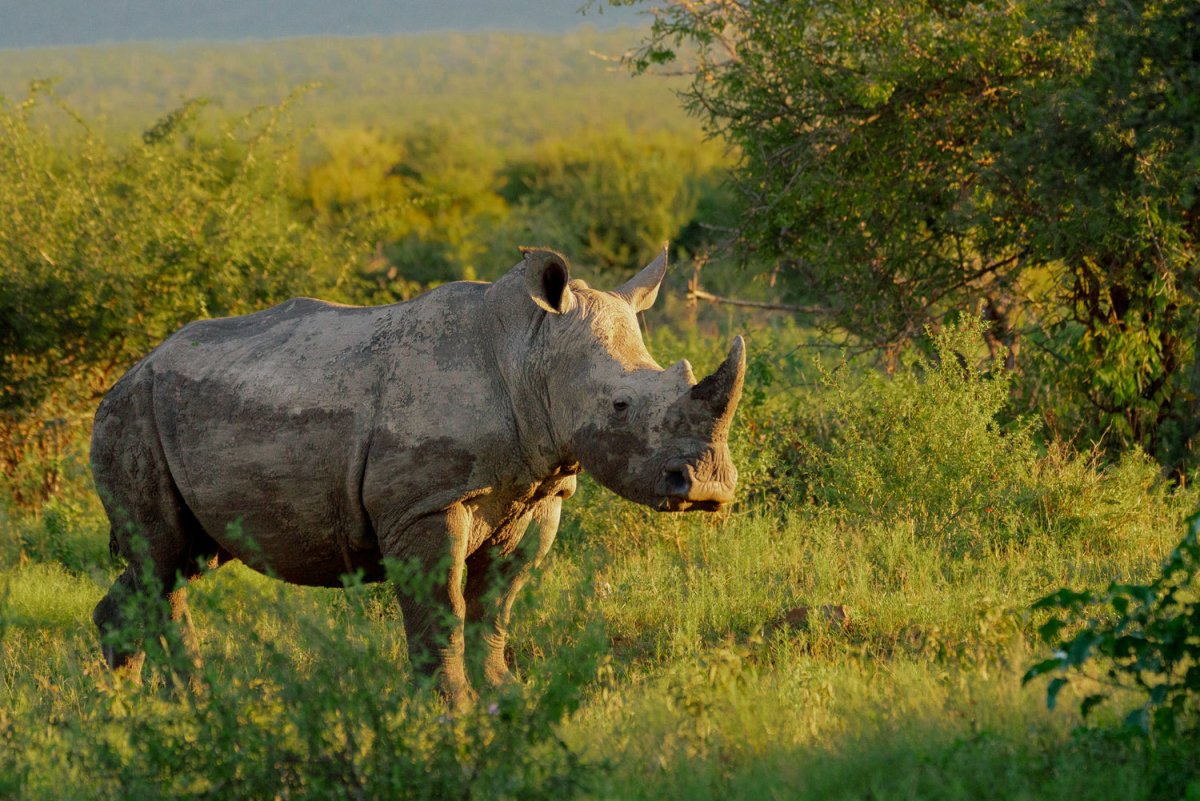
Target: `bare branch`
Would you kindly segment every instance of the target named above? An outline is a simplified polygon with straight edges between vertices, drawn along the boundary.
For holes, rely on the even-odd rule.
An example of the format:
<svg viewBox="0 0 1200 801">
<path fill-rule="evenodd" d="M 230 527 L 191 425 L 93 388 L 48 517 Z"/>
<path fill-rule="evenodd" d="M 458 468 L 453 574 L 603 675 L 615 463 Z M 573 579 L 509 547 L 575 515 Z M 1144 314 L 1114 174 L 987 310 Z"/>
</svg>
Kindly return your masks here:
<svg viewBox="0 0 1200 801">
<path fill-rule="evenodd" d="M 829 312 L 828 308 L 817 306 L 805 306 L 766 302 L 741 300 L 719 296 L 697 288 L 689 288 L 686 296 L 690 301 L 701 300 L 741 307 L 804 314 L 824 314 Z"/>
</svg>

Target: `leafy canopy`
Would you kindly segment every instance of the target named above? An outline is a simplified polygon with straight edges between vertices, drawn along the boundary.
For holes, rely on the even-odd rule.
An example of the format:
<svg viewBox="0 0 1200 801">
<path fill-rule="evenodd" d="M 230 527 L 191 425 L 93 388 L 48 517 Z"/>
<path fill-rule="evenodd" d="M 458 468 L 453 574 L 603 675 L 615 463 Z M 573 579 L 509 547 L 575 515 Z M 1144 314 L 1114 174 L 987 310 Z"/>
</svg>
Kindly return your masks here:
<svg viewBox="0 0 1200 801">
<path fill-rule="evenodd" d="M 1200 9 L 1179 0 L 1094 4 L 1075 0 L 887 3 L 792 3 L 678 0 L 666 3 L 630 64 L 636 71 L 679 60 L 693 77 L 682 99 L 710 130 L 736 146 L 740 159 L 735 177 L 742 198 L 739 244 L 747 262 L 781 275 L 792 293 L 823 302 L 828 320 L 891 352 L 951 312 L 981 309 L 991 323 L 987 342 L 1025 372 L 1025 393 L 1036 403 L 1053 394 L 1050 416 L 1060 434 L 1107 435 L 1116 446 L 1137 443 L 1171 464 L 1186 459 L 1196 414 L 1189 380 L 1200 278 L 1197 249 L 1200 77 L 1195 35 Z"/>
</svg>

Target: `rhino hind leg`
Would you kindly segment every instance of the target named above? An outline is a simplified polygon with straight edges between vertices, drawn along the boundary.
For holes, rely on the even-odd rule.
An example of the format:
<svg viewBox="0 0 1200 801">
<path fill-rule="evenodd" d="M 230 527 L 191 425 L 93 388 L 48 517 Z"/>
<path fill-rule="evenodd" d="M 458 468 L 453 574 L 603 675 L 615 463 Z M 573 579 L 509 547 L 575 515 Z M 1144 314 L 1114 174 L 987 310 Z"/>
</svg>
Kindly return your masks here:
<svg viewBox="0 0 1200 801">
<path fill-rule="evenodd" d="M 94 609 L 93 620 L 99 632 L 104 656 L 111 669 L 137 679 L 140 675 L 145 655 L 142 645 L 142 636 L 148 629 L 155 630 L 155 620 L 169 620 L 175 631 L 165 630 L 167 647 L 181 649 L 176 666 L 188 671 L 199 665 L 199 649 L 186 598 L 186 583 L 202 571 L 201 563 L 190 558 L 192 550 L 172 548 L 159 537 L 144 536 L 142 545 L 133 549 L 134 554 L 121 550 L 128 560 L 127 567 Z M 208 563 L 216 564 L 215 555 Z"/>
<path fill-rule="evenodd" d="M 131 626 L 126 613 L 126 599 L 137 590 L 136 572 L 128 566 L 108 592 L 94 608 L 93 621 L 100 634 L 103 655 L 110 668 L 136 678 L 140 676 L 144 655 L 139 638 L 132 636 Z"/>
<path fill-rule="evenodd" d="M 198 649 L 186 600 L 186 582 L 220 561 L 222 550 L 203 530 L 187 508 L 167 468 L 156 439 L 142 437 L 100 442 L 101 447 L 93 446 L 94 469 L 101 498 L 112 526 L 111 539 L 113 548 L 128 565 L 94 609 L 93 620 L 99 631 L 104 656 L 111 668 L 138 677 L 144 660 L 143 634 L 164 633 L 168 646 L 181 651 L 176 666 L 190 668 L 198 664 Z M 163 621 L 170 621 L 171 626 L 162 628 Z"/>
</svg>

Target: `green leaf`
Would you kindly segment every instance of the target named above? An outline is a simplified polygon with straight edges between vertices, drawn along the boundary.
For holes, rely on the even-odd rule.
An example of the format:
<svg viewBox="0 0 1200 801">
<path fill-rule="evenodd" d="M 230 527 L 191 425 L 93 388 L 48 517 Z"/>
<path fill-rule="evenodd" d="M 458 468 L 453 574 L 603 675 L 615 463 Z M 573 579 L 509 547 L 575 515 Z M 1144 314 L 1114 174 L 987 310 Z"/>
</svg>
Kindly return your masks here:
<svg viewBox="0 0 1200 801">
<path fill-rule="evenodd" d="M 1066 678 L 1059 677 L 1052 680 L 1047 687 L 1046 702 L 1048 710 L 1052 710 L 1055 708 L 1058 694 L 1069 682 Z"/>
<path fill-rule="evenodd" d="M 1107 694 L 1089 694 L 1082 699 L 1080 706 L 1081 716 L 1086 719 L 1091 711 L 1095 707 L 1107 699 Z"/>
<path fill-rule="evenodd" d="M 1039 637 L 1046 642 L 1051 642 L 1056 640 L 1060 631 L 1066 626 L 1065 622 L 1058 618 L 1052 618 L 1038 628 Z"/>
<path fill-rule="evenodd" d="M 1141 735 L 1147 735 L 1149 732 L 1149 715 L 1147 707 L 1140 707 L 1128 713 L 1123 722 L 1125 728 L 1132 730 Z"/>
<path fill-rule="evenodd" d="M 1060 669 L 1063 665 L 1062 660 L 1055 658 L 1050 658 L 1038 663 L 1027 670 L 1022 679 L 1022 685 L 1026 684 L 1030 681 L 1040 676 L 1055 670 Z"/>
</svg>

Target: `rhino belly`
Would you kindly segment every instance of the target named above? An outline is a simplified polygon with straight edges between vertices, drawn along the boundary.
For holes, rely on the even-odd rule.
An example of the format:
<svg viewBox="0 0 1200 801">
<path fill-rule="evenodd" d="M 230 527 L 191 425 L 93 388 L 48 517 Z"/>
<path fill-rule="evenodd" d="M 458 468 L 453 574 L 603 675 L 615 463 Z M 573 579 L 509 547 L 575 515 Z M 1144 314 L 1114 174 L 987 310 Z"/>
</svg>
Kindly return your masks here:
<svg viewBox="0 0 1200 801">
<path fill-rule="evenodd" d="M 358 444 L 356 416 L 350 409 L 292 410 L 250 409 L 247 404 L 209 399 L 177 404 L 173 422 L 163 431 L 165 448 L 183 498 L 205 531 L 232 555 L 253 568 L 294 583 L 321 586 L 340 586 L 342 575 L 362 569 L 367 580 L 381 579 L 380 554 L 361 502 L 361 480 L 365 446 Z"/>
</svg>

